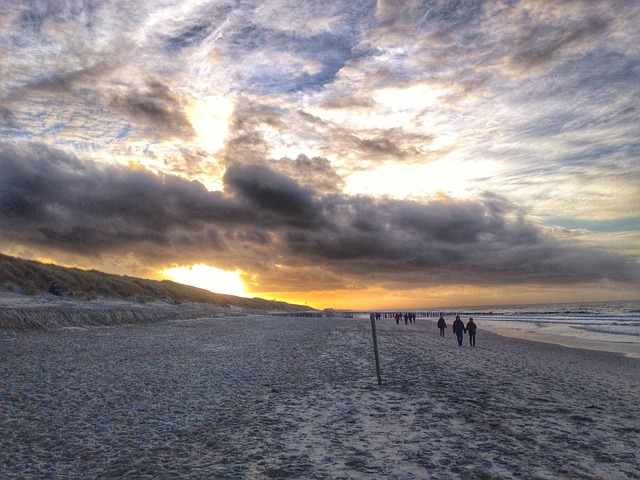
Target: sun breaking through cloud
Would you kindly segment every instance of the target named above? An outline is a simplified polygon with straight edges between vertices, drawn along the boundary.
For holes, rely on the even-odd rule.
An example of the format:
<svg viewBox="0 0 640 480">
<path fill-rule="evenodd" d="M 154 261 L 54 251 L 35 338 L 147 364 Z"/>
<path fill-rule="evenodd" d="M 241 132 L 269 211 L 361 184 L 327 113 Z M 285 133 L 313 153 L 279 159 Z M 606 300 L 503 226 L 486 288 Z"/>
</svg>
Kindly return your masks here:
<svg viewBox="0 0 640 480">
<path fill-rule="evenodd" d="M 203 264 L 197 264 L 189 266 L 178 266 L 167 269 L 161 272 L 162 275 L 180 283 L 197 287 L 209 290 L 213 292 L 238 296 L 247 296 L 240 271 L 226 271 Z"/>
</svg>

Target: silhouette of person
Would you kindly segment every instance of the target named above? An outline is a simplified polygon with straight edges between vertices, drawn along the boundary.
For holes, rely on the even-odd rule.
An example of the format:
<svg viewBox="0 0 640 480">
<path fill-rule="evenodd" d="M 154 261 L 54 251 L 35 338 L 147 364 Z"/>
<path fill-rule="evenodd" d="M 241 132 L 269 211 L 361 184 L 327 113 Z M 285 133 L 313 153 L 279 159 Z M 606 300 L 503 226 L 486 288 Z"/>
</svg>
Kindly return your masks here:
<svg viewBox="0 0 640 480">
<path fill-rule="evenodd" d="M 52 294 L 58 296 L 63 296 L 61 291 L 55 282 L 51 284 L 48 291 Z"/>
<path fill-rule="evenodd" d="M 437 325 L 440 330 L 440 336 L 443 337 L 444 337 L 444 333 L 446 328 L 447 328 L 446 322 L 443 316 L 440 316 Z"/>
<path fill-rule="evenodd" d="M 455 320 L 452 326 L 453 331 L 456 335 L 459 346 L 462 346 L 463 339 L 463 335 L 465 331 L 465 327 L 463 322 L 461 320 L 459 315 L 457 315 Z"/>
<path fill-rule="evenodd" d="M 465 330 L 469 335 L 469 339 L 470 345 L 475 347 L 475 341 L 477 326 L 474 321 L 472 317 L 470 317 L 468 322 L 467 323 Z"/>
</svg>

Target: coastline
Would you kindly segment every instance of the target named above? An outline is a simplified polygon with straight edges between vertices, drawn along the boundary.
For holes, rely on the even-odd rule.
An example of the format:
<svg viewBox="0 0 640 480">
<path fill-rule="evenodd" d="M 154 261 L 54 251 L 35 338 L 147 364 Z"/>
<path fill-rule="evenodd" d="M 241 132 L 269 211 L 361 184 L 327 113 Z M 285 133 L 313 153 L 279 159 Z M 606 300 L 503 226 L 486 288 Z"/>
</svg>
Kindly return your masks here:
<svg viewBox="0 0 640 480">
<path fill-rule="evenodd" d="M 640 359 L 640 345 L 633 343 L 625 343 L 601 341 L 574 337 L 528 332 L 524 332 L 507 328 L 493 328 L 484 328 L 485 331 L 494 333 L 506 337 L 544 343 L 553 344 L 568 348 L 577 349 L 581 349 L 618 354 L 631 358 Z"/>
<path fill-rule="evenodd" d="M 85 300 L 69 298 L 62 299 L 49 295 L 23 295 L 4 292 L 0 292 L 0 331 L 22 331 L 73 328 L 86 328 L 101 326 L 169 321 L 179 319 L 214 318 L 241 315 L 257 315 L 264 313 L 236 307 L 222 307 L 213 304 L 185 303 L 180 304 L 158 301 L 144 304 L 110 299 Z M 479 329 L 507 337 L 558 345 L 568 348 L 607 352 L 626 356 L 630 358 L 640 359 L 640 344 L 615 342 L 581 338 L 573 336 L 531 332 L 519 329 L 482 324 L 481 318 L 477 325 Z M 417 321 L 435 323 L 435 318 L 425 317 Z M 393 322 L 390 318 L 381 322 Z M 292 312 L 288 316 L 296 316 Z"/>
<path fill-rule="evenodd" d="M 258 315 L 266 313 L 253 310 L 235 307 L 221 307 L 215 304 L 185 303 L 180 304 L 164 301 L 145 303 L 130 302 L 105 298 L 93 300 L 85 300 L 66 297 L 62 299 L 48 294 L 36 295 L 23 295 L 14 293 L 0 292 L 0 331 L 22 331 L 73 328 L 88 328 L 99 326 L 169 321 L 179 319 L 217 318 L 240 315 Z M 581 338 L 573 336 L 532 332 L 514 328 L 503 328 L 496 326 L 486 326 L 481 319 L 477 322 L 480 331 L 490 332 L 507 337 L 559 345 L 568 348 L 607 352 L 622 355 L 636 359 L 640 358 L 640 343 L 627 343 Z M 417 322 L 429 322 L 435 325 L 436 321 L 433 317 L 422 317 Z M 394 322 L 390 319 L 384 319 L 380 322 Z M 296 317 L 294 312 L 287 315 Z"/>
</svg>

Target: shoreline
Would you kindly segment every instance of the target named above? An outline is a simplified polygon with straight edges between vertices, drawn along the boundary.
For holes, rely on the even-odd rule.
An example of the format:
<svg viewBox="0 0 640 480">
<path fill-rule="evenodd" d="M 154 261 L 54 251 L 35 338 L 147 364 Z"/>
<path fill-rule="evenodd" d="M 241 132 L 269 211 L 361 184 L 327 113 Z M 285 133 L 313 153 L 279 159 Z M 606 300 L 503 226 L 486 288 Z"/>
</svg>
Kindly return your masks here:
<svg viewBox="0 0 640 480">
<path fill-rule="evenodd" d="M 72 328 L 89 328 L 98 326 L 170 321 L 181 319 L 215 318 L 242 315 L 265 315 L 269 313 L 234 307 L 221 307 L 217 305 L 190 303 L 176 304 L 158 301 L 146 304 L 108 299 L 86 300 L 67 298 L 62 299 L 49 295 L 40 295 L 30 296 L 12 293 L 0 292 L 0 331 L 23 331 L 50 330 Z M 607 352 L 622 355 L 631 358 L 640 359 L 640 343 L 624 343 L 532 332 L 500 327 L 487 327 L 479 323 L 479 332 L 490 332 L 507 337 L 558 345 L 568 348 Z M 435 329 L 436 319 L 429 317 L 422 317 L 417 321 L 433 323 Z M 383 319 L 378 323 L 394 322 L 390 319 Z M 296 317 L 296 313 L 290 312 L 287 316 Z"/>
<path fill-rule="evenodd" d="M 537 343 L 541 343 L 559 346 L 570 349 L 585 350 L 612 354 L 634 359 L 640 359 L 640 344 L 634 343 L 623 343 L 594 340 L 575 337 L 536 333 L 506 328 L 492 327 L 485 327 L 479 322 L 477 338 L 483 333 L 490 333 L 498 336 Z M 426 320 L 433 325 L 434 330 L 436 330 L 436 320 L 430 318 L 421 320 Z M 464 345 L 468 344 L 468 338 L 466 334 L 464 336 Z M 446 337 L 453 336 L 447 327 Z"/>
<path fill-rule="evenodd" d="M 617 354 L 630 358 L 640 359 L 640 345 L 633 343 L 629 343 L 611 342 L 587 339 L 583 339 L 575 337 L 518 331 L 506 328 L 486 328 L 478 329 L 487 332 L 491 332 L 501 336 L 534 342 L 558 345 L 566 348 L 587 350 Z"/>
</svg>

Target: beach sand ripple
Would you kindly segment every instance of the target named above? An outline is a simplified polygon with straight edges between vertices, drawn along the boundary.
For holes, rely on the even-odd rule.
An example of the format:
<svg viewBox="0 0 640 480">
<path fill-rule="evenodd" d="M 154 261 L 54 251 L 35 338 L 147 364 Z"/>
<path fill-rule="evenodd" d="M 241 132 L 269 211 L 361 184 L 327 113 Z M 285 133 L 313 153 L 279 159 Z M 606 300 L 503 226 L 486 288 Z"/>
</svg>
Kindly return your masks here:
<svg viewBox="0 0 640 480">
<path fill-rule="evenodd" d="M 452 335 L 440 339 L 432 322 L 423 321 L 409 326 L 380 322 L 378 333 L 384 385 L 377 386 L 369 320 L 302 319 L 246 316 L 34 332 L 0 331 L 1 378 L 1 478 L 288 478 L 483 479 L 506 478 L 552 479 L 561 478 L 636 479 L 640 470 L 639 419 L 640 377 L 639 360 L 622 356 L 503 337 L 479 330 L 476 348 L 458 346 Z"/>
</svg>

